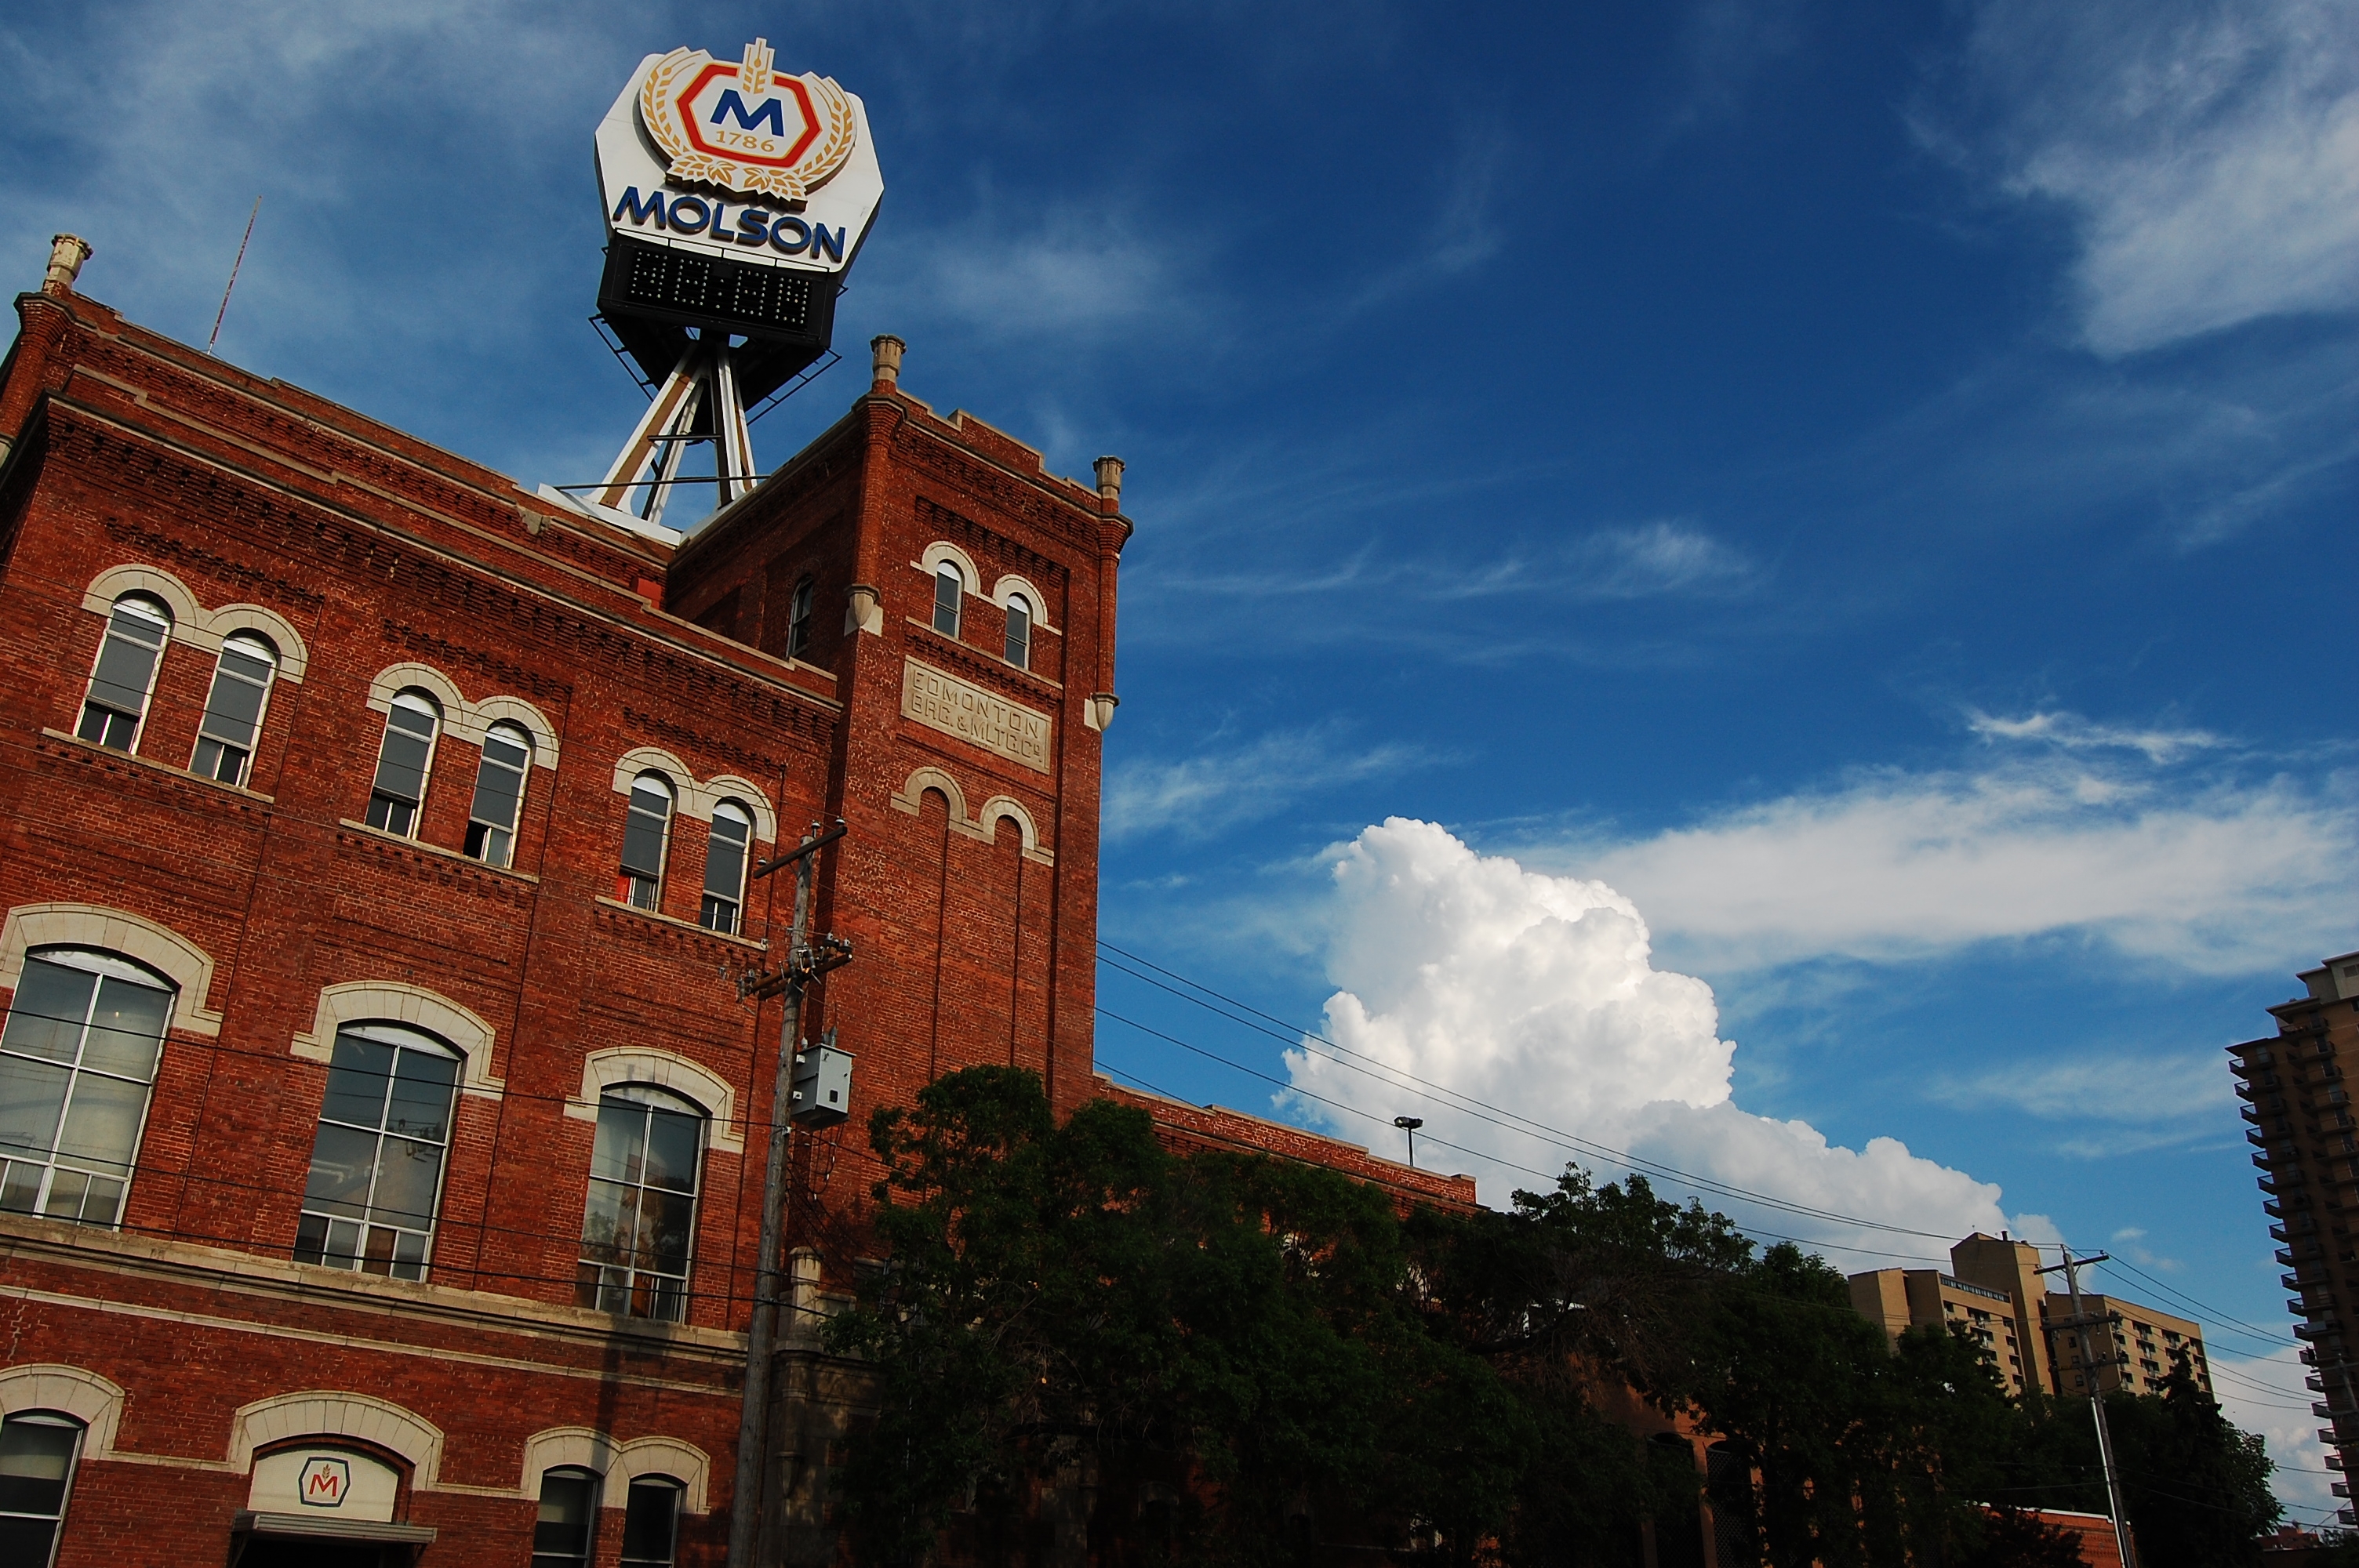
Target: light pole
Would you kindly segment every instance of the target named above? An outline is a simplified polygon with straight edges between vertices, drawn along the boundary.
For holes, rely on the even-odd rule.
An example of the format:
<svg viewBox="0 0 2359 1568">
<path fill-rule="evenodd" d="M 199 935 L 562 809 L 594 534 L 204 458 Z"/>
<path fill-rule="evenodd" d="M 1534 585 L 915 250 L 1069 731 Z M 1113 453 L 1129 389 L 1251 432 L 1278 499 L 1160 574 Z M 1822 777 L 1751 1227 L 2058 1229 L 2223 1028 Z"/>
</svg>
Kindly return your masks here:
<svg viewBox="0 0 2359 1568">
<path fill-rule="evenodd" d="M 1408 1165 L 1415 1169 L 1414 1144 L 1415 1131 L 1424 1125 L 1422 1119 L 1407 1116 L 1398 1116 L 1394 1119 L 1394 1126 L 1405 1131 L 1408 1137 Z"/>
</svg>

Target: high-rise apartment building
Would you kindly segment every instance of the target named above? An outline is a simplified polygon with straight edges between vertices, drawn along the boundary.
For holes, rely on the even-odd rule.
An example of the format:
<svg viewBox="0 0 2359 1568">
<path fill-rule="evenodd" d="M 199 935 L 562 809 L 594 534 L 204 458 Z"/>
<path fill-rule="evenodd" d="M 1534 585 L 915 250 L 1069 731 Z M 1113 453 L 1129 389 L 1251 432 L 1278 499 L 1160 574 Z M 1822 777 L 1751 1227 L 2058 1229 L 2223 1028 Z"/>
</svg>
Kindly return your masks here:
<svg viewBox="0 0 2359 1568">
<path fill-rule="evenodd" d="M 2230 1046 L 2231 1062 L 2268 1217 L 2288 1302 L 2310 1390 L 2320 1395 L 2312 1412 L 2332 1423 L 2318 1432 L 2332 1467 L 2346 1471 L 2359 1450 L 2359 1142 L 2345 1069 L 2359 1064 L 2359 952 L 2349 952 L 2299 975 L 2308 993 L 2268 1009 L 2278 1023 L 2277 1034 Z M 2348 1481 L 2336 1481 L 2334 1494 L 2348 1498 Z M 2347 1506 L 2342 1522 L 2359 1522 Z"/>
<path fill-rule="evenodd" d="M 1940 1325 L 1961 1328 L 1981 1346 L 2012 1394 L 2038 1390 L 2058 1396 L 2085 1395 L 2089 1389 L 2078 1330 L 2086 1324 L 2097 1387 L 2160 1394 L 2174 1362 L 2184 1359 L 2199 1386 L 2209 1391 L 2212 1384 L 2201 1328 L 2192 1322 L 2112 1295 L 2083 1292 L 2077 1321 L 2071 1294 L 2051 1290 L 2041 1273 L 2038 1249 L 2028 1242 L 1975 1233 L 1951 1248 L 1951 1270 L 1882 1270 L 1850 1276 L 1854 1306 L 1895 1339 L 1908 1327 Z"/>
</svg>

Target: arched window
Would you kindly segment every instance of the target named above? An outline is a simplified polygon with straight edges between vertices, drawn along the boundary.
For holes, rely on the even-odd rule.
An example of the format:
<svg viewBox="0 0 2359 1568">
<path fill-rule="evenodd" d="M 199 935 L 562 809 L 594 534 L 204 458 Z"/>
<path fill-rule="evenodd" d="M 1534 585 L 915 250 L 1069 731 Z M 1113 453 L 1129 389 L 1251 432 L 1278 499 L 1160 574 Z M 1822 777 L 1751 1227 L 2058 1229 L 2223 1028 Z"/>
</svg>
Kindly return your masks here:
<svg viewBox="0 0 2359 1568">
<path fill-rule="evenodd" d="M 1028 600 L 1022 594 L 1010 594 L 1006 606 L 1006 660 L 1019 668 L 1027 668 L 1031 633 L 1032 613 Z"/>
<path fill-rule="evenodd" d="M 628 1490 L 620 1561 L 621 1568 L 670 1568 L 675 1562 L 677 1530 L 682 1493 L 681 1485 L 669 1476 L 643 1476 L 633 1480 Z"/>
<path fill-rule="evenodd" d="M 601 1479 L 593 1471 L 565 1465 L 543 1472 L 531 1558 L 533 1568 L 584 1568 L 592 1562 Z"/>
<path fill-rule="evenodd" d="M 114 602 L 77 731 L 80 739 L 126 752 L 135 751 L 162 653 L 173 623 L 169 612 L 161 602 L 143 595 L 126 595 Z"/>
<path fill-rule="evenodd" d="M 27 1411 L 10 1415 L 0 1425 L 0 1559 L 22 1568 L 49 1568 L 53 1562 L 84 1427 L 68 1415 L 50 1411 Z"/>
<path fill-rule="evenodd" d="M 264 637 L 253 632 L 237 632 L 224 640 L 203 717 L 191 767 L 194 772 L 230 784 L 245 784 L 277 662 L 277 649 Z"/>
<path fill-rule="evenodd" d="M 960 633 L 963 585 L 962 576 L 955 563 L 945 560 L 937 567 L 934 581 L 935 592 L 932 623 L 933 631 L 955 639 Z"/>
<path fill-rule="evenodd" d="M 810 645 L 816 582 L 810 576 L 805 576 L 796 583 L 790 600 L 787 651 L 788 658 L 799 658 Z"/>
<path fill-rule="evenodd" d="M 163 979 L 119 956 L 97 950 L 53 947 L 27 954 L 0 1040 L 0 1209 L 103 1226 L 118 1223 L 176 991 Z"/>
<path fill-rule="evenodd" d="M 505 867 L 512 864 L 515 832 L 533 757 L 532 742 L 525 731 L 511 722 L 493 724 L 484 741 L 463 852 L 491 865 Z"/>
<path fill-rule="evenodd" d="M 410 687 L 396 694 L 390 705 L 366 819 L 368 825 L 404 837 L 414 836 L 430 768 L 441 716 L 438 703 L 424 691 Z"/>
<path fill-rule="evenodd" d="M 648 772 L 636 778 L 629 796 L 617 896 L 637 908 L 659 910 L 669 824 L 676 797 L 670 782 L 660 773 Z"/>
<path fill-rule="evenodd" d="M 577 1273 L 577 1300 L 580 1305 L 619 1314 L 677 1322 L 684 1320 L 706 1118 L 701 1108 L 674 1093 L 647 1085 L 631 1084 L 610 1088 L 601 1097 L 585 1209 L 582 1256 Z"/>
<path fill-rule="evenodd" d="M 428 1266 L 451 1130 L 452 1102 L 462 1064 L 458 1052 L 433 1035 L 388 1021 L 345 1023 L 336 1034 L 294 1253 L 296 1260 L 421 1281 Z"/>
<path fill-rule="evenodd" d="M 734 935 L 741 932 L 743 891 L 753 827 L 751 815 L 735 801 L 721 801 L 713 806 L 708 843 L 704 892 L 699 920 L 706 928 Z"/>
</svg>

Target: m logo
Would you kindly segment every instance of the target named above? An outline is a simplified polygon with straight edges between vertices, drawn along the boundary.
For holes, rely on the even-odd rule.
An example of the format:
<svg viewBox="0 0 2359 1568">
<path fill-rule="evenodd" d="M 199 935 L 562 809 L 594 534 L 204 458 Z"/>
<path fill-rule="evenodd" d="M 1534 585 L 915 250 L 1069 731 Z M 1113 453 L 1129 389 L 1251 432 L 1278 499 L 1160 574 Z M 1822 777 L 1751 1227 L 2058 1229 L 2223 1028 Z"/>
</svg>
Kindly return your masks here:
<svg viewBox="0 0 2359 1568">
<path fill-rule="evenodd" d="M 715 125 L 723 124 L 725 115 L 734 114 L 738 127 L 750 132 L 766 127 L 771 135 L 783 138 L 786 135 L 782 100 L 774 97 L 763 102 L 758 111 L 749 112 L 736 89 L 723 89 L 708 122 Z"/>
<path fill-rule="evenodd" d="M 306 1460 L 299 1473 L 298 1499 L 306 1508 L 342 1509 L 351 1490 L 350 1464 L 344 1459 L 325 1455 L 314 1455 Z"/>
</svg>

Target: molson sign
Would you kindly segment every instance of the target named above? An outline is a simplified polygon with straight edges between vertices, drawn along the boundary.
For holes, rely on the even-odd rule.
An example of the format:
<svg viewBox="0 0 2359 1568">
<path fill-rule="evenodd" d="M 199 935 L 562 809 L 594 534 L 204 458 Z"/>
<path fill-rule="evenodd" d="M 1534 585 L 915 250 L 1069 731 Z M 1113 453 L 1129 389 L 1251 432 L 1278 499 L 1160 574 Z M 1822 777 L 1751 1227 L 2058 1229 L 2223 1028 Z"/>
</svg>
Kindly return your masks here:
<svg viewBox="0 0 2359 1568">
<path fill-rule="evenodd" d="M 756 38 L 734 62 L 685 48 L 644 59 L 596 132 L 597 162 L 609 232 L 658 244 L 783 267 L 841 273 L 854 256 L 880 202 L 883 186 L 862 101 L 826 77 L 778 73 L 767 40 Z"/>
</svg>

